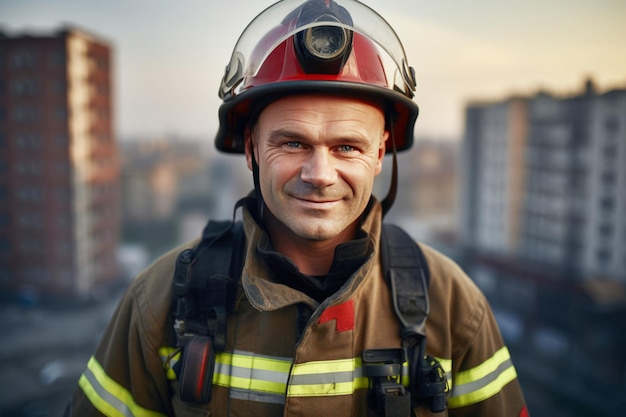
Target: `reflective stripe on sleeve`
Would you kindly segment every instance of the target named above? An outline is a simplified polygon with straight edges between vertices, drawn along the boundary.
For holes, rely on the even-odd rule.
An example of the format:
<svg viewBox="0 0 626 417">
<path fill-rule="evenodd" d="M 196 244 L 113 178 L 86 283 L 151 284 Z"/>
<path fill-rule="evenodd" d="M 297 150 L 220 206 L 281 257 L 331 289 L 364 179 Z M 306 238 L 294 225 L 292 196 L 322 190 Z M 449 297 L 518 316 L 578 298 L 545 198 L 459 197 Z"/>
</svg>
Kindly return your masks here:
<svg viewBox="0 0 626 417">
<path fill-rule="evenodd" d="M 164 417 L 163 414 L 143 408 L 137 404 L 129 391 L 117 383 L 110 377 L 105 372 L 96 359 L 92 356 L 89 361 L 86 369 L 79 379 L 79 385 L 92 404 L 97 409 L 103 414 L 109 417 Z"/>
<path fill-rule="evenodd" d="M 514 380 L 517 376 L 507 348 L 503 347 L 492 356 L 479 365 L 471 369 L 459 372 L 454 379 L 454 385 L 449 400 L 449 408 L 455 408 L 463 407 L 483 401 L 499 393 L 505 385 Z"/>
</svg>

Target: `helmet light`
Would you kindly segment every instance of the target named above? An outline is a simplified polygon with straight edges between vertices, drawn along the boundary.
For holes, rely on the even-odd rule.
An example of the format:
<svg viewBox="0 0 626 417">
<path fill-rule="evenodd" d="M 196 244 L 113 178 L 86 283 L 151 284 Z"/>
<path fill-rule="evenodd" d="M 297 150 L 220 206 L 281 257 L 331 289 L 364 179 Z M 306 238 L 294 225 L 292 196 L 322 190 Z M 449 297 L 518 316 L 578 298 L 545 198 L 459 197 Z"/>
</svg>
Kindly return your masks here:
<svg viewBox="0 0 626 417">
<path fill-rule="evenodd" d="M 294 45 L 299 62 L 306 73 L 333 74 L 338 74 L 348 58 L 352 49 L 352 31 L 343 26 L 353 24 L 348 12 L 333 2 L 327 4 L 323 1 L 311 1 L 303 6 L 296 25 L 307 28 L 295 34 Z"/>
</svg>

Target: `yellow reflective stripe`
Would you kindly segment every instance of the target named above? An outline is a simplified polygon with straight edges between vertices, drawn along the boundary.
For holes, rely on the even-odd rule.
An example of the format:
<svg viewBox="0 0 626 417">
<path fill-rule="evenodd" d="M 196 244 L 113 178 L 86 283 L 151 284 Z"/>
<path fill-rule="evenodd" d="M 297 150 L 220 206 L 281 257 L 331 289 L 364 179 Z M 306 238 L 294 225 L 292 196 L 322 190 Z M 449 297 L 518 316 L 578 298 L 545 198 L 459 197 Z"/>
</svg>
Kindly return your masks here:
<svg viewBox="0 0 626 417">
<path fill-rule="evenodd" d="M 246 368 L 289 373 L 293 361 L 289 360 L 238 353 L 229 354 L 227 353 L 221 353 L 216 356 L 216 361 L 222 363 L 227 363 L 234 366 Z"/>
<path fill-rule="evenodd" d="M 110 377 L 106 373 L 96 359 L 92 356 L 87 364 L 87 368 L 81 376 L 79 380 L 79 385 L 92 404 L 103 414 L 109 417 L 163 417 L 163 414 L 146 409 L 136 404 L 134 399 L 128 390 L 117 383 Z"/>
<path fill-rule="evenodd" d="M 330 361 L 317 361 L 293 365 L 290 359 L 261 356 L 246 352 L 237 353 L 220 353 L 216 355 L 215 370 L 213 377 L 213 384 L 225 387 L 281 395 L 298 396 L 343 395 L 353 394 L 356 389 L 365 389 L 369 387 L 369 380 L 363 374 L 361 357 Z M 163 361 L 168 379 L 175 380 L 176 376 L 172 368 L 180 358 L 181 354 L 176 347 L 162 347 L 159 352 Z M 452 359 L 434 358 L 440 362 L 448 380 L 449 389 L 453 388 L 451 376 Z M 404 362 L 402 369 L 401 381 L 404 386 L 409 387 L 408 363 Z M 293 375 L 291 386 L 287 387 L 291 370 Z"/>
<path fill-rule="evenodd" d="M 284 395 L 289 377 L 289 372 L 291 368 L 291 360 L 236 353 L 221 353 L 216 356 L 216 362 L 213 383 L 221 386 L 260 392 Z"/>
<path fill-rule="evenodd" d="M 460 372 L 457 374 L 454 381 L 455 385 L 451 393 L 449 400 L 449 408 L 456 408 L 471 405 L 487 399 L 495 395 L 501 391 L 503 387 L 517 377 L 515 369 L 512 363 L 508 349 L 504 347 L 499 350 L 490 358 L 486 360 L 481 364 L 471 369 Z"/>
<path fill-rule="evenodd" d="M 166 372 L 166 378 L 169 380 L 176 380 L 176 374 L 173 369 L 173 368 L 180 359 L 181 357 L 181 352 L 179 348 L 164 346 L 159 349 L 159 354 L 163 362 L 163 365 Z"/>
<path fill-rule="evenodd" d="M 226 387 L 269 393 L 280 394 L 284 395 L 287 383 L 271 382 L 250 378 L 233 376 L 220 374 L 218 377 L 213 380 L 214 384 Z"/>
<path fill-rule="evenodd" d="M 348 372 L 362 366 L 362 359 L 358 357 L 356 358 L 325 361 L 317 361 L 295 364 L 293 368 L 292 374 L 297 375 L 320 374 L 338 372 Z"/>
<path fill-rule="evenodd" d="M 362 364 L 361 357 L 356 358 L 327 361 L 318 361 L 299 364 L 294 365 L 287 395 L 300 397 L 317 396 L 324 396 L 347 395 L 354 393 L 356 389 L 368 388 L 369 384 L 368 378 L 363 375 Z"/>
</svg>

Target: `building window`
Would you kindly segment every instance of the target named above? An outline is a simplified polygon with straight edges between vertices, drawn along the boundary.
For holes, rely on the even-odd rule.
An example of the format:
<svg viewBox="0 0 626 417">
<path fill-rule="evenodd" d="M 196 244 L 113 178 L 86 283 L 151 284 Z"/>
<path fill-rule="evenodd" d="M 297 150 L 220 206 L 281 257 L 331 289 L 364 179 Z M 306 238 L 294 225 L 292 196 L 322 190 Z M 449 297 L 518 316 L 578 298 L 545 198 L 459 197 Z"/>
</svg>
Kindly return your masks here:
<svg viewBox="0 0 626 417">
<path fill-rule="evenodd" d="M 607 197 L 603 197 L 600 201 L 600 206 L 603 210 L 607 212 L 611 212 L 614 210 L 615 206 L 615 201 L 613 197 L 611 196 L 605 196 Z"/>
<path fill-rule="evenodd" d="M 602 181 L 605 186 L 611 186 L 615 185 L 616 181 L 616 175 L 615 171 L 604 171 L 602 174 Z"/>
<path fill-rule="evenodd" d="M 610 115 L 612 116 L 608 116 L 605 120 L 605 131 L 608 137 L 615 137 L 617 133 L 619 130 L 619 122 L 618 118 L 614 115 Z"/>
<path fill-rule="evenodd" d="M 25 187 L 18 190 L 18 198 L 23 201 L 34 202 L 42 202 L 44 195 L 43 190 L 37 187 Z"/>
<path fill-rule="evenodd" d="M 616 159 L 618 151 L 617 146 L 617 144 L 613 142 L 605 144 L 605 145 L 603 149 L 604 157 L 607 159 L 613 160 Z"/>
<path fill-rule="evenodd" d="M 37 214 L 21 214 L 18 220 L 19 224 L 22 228 L 31 229 L 40 229 L 44 227 L 44 220 L 42 216 Z"/>
<path fill-rule="evenodd" d="M 49 55 L 49 59 L 50 63 L 53 68 L 62 68 L 65 63 L 65 55 L 64 50 L 60 49 L 53 52 Z"/>
<path fill-rule="evenodd" d="M 67 90 L 67 84 L 65 79 L 60 78 L 53 81 L 52 88 L 53 93 L 57 93 L 61 94 L 66 92 Z"/>
<path fill-rule="evenodd" d="M 31 68 L 35 66 L 37 61 L 37 55 L 36 51 L 30 50 L 18 50 L 12 54 L 11 59 L 11 64 L 14 69 L 20 69 Z"/>
<path fill-rule="evenodd" d="M 35 134 L 21 134 L 16 136 L 16 143 L 19 148 L 32 149 L 36 149 L 40 147 L 42 143 L 41 137 Z"/>
<path fill-rule="evenodd" d="M 613 226 L 612 228 L 611 224 L 604 223 L 599 226 L 598 231 L 601 238 L 606 239 L 610 239 L 613 237 L 614 231 Z"/>
<path fill-rule="evenodd" d="M 39 161 L 24 161 L 18 163 L 16 167 L 17 174 L 28 176 L 40 176 L 43 170 L 42 165 Z"/>
<path fill-rule="evenodd" d="M 33 123 L 38 121 L 39 117 L 39 113 L 37 108 L 30 106 L 22 106 L 15 109 L 13 113 L 13 117 L 16 122 L 21 123 Z"/>
<path fill-rule="evenodd" d="M 598 263 L 602 267 L 608 267 L 608 265 L 612 260 L 612 253 L 610 249 L 606 248 L 601 248 L 596 251 L 596 258 Z"/>
<path fill-rule="evenodd" d="M 19 96 L 32 96 L 37 95 L 39 89 L 38 84 L 35 79 L 29 78 L 22 78 L 15 80 L 12 84 L 12 91 L 14 95 Z"/>
</svg>

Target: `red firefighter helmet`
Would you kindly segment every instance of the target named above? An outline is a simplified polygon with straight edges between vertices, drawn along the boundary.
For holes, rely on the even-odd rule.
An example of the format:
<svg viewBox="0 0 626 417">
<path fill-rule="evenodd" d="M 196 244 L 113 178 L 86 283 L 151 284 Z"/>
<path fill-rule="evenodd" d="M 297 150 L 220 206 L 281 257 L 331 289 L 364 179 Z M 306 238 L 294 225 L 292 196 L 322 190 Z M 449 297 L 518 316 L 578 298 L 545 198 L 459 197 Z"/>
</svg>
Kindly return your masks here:
<svg viewBox="0 0 626 417">
<path fill-rule="evenodd" d="M 412 99 L 415 88 L 414 70 L 408 65 L 403 47 L 395 32 L 383 18 L 372 9 L 355 0 L 283 0 L 267 8 L 250 23 L 241 35 L 235 47 L 220 87 L 219 95 L 223 102 L 219 110 L 219 127 L 215 142 L 219 150 L 232 153 L 244 153 L 244 131 L 251 118 L 270 102 L 286 95 L 314 93 L 331 93 L 384 103 L 386 111 L 391 118 L 391 138 L 395 138 L 396 150 L 401 151 L 411 147 L 413 140 L 413 129 L 419 108 Z M 387 148 L 390 152 L 393 147 L 388 144 Z"/>
</svg>

